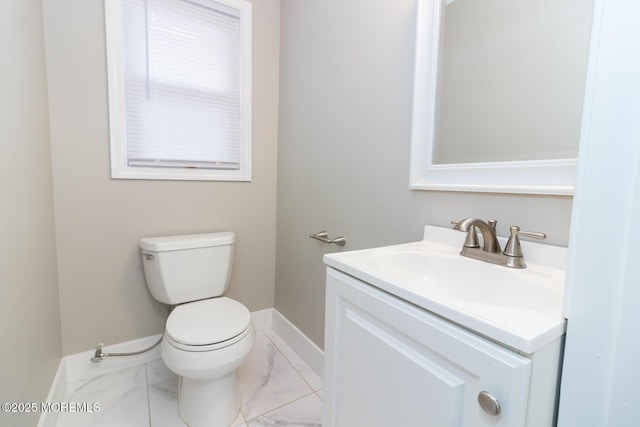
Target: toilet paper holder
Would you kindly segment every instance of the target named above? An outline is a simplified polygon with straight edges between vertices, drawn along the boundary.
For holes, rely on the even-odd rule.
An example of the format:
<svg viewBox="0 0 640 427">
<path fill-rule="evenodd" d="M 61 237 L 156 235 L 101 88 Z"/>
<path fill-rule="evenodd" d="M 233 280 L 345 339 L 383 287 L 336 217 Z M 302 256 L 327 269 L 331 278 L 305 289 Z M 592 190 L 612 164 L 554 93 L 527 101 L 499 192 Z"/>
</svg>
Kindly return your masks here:
<svg viewBox="0 0 640 427">
<path fill-rule="evenodd" d="M 310 234 L 309 237 L 320 241 L 324 243 L 331 244 L 335 244 L 340 246 L 344 246 L 346 243 L 346 238 L 343 236 L 336 237 L 335 239 L 329 239 L 328 237 L 328 233 L 325 231 L 321 231 L 319 232 Z"/>
</svg>

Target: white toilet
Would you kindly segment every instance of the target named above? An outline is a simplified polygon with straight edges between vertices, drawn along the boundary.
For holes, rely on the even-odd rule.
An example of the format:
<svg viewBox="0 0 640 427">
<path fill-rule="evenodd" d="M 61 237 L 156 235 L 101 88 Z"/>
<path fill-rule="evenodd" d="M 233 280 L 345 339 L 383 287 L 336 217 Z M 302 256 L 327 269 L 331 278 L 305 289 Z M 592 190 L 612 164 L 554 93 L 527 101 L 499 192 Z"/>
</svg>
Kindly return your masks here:
<svg viewBox="0 0 640 427">
<path fill-rule="evenodd" d="M 223 296 L 229 285 L 235 237 L 233 232 L 214 233 L 150 238 L 141 238 L 140 245 L 147 284 L 154 298 L 163 303 L 176 306 L 167 319 L 165 332 L 161 345 L 161 356 L 168 368 L 179 375 L 178 404 L 180 415 L 192 427 L 226 427 L 236 418 L 240 404 L 236 383 L 235 371 L 246 358 L 254 345 L 255 334 L 248 309 L 243 304 Z"/>
</svg>

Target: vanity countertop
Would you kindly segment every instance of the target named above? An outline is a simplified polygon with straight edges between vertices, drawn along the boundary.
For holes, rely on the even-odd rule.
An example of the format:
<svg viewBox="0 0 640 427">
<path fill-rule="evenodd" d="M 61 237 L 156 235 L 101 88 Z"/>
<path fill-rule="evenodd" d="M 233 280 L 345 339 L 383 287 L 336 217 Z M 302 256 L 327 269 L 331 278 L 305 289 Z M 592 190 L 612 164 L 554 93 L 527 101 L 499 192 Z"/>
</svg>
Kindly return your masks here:
<svg viewBox="0 0 640 427">
<path fill-rule="evenodd" d="M 398 245 L 328 254 L 324 256 L 325 264 L 359 279 L 415 305 L 436 314 L 472 331 L 520 352 L 531 354 L 564 334 L 566 327 L 566 322 L 562 311 L 567 253 L 567 248 L 525 241 L 521 242 L 527 265 L 526 269 L 513 269 L 459 256 L 465 237 L 465 233 L 435 226 L 426 226 L 423 241 Z M 503 247 L 506 239 L 498 238 Z"/>
</svg>

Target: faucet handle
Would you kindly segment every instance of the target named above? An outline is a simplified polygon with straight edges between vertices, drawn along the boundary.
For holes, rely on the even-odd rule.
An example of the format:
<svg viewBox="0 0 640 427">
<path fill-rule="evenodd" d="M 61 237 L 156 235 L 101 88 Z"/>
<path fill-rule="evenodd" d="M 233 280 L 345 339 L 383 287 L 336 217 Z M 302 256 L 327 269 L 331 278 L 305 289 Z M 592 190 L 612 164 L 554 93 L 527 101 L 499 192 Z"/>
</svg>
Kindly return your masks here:
<svg viewBox="0 0 640 427">
<path fill-rule="evenodd" d="M 504 255 L 514 257 L 521 257 L 523 256 L 520 244 L 519 237 L 520 236 L 543 240 L 547 238 L 545 233 L 537 232 L 521 231 L 519 226 L 510 226 L 510 232 L 511 234 L 503 252 Z"/>
</svg>

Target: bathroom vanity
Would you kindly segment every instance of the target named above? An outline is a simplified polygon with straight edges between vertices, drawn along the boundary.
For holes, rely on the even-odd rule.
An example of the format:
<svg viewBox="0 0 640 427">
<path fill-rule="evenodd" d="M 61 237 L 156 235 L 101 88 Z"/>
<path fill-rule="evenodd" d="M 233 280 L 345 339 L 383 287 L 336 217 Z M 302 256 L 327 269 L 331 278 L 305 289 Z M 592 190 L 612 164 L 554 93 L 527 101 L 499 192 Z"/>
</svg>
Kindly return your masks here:
<svg viewBox="0 0 640 427">
<path fill-rule="evenodd" d="M 401 245 L 326 255 L 327 272 L 325 358 L 324 427 L 351 426 L 385 427 L 392 426 L 552 426 L 555 422 L 558 386 L 565 322 L 562 312 L 566 248 L 521 242 L 529 266 L 525 269 L 512 269 L 459 256 L 466 234 L 448 229 L 426 226 L 423 241 Z"/>
</svg>

